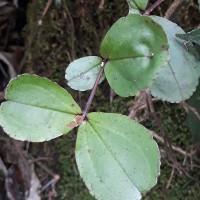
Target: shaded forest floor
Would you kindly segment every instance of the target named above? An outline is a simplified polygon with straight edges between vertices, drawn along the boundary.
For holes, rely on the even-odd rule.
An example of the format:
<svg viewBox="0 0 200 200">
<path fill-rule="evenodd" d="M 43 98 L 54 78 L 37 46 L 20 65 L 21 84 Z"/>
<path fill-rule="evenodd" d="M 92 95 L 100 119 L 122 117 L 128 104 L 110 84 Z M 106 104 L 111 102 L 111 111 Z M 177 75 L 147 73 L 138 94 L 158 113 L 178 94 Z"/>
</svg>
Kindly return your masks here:
<svg viewBox="0 0 200 200">
<path fill-rule="evenodd" d="M 101 41 L 106 32 L 113 23 L 119 18 L 127 14 L 128 10 L 125 0 L 101 1 L 97 0 L 87 1 L 76 0 L 75 2 L 67 0 L 63 1 L 59 4 L 51 6 L 45 14 L 44 11 L 47 3 L 43 0 L 29 2 L 27 10 L 27 23 L 21 33 L 24 39 L 26 46 L 25 57 L 20 70 L 24 73 L 32 73 L 49 78 L 68 90 L 83 109 L 90 92 L 81 93 L 74 91 L 67 87 L 66 81 L 64 77 L 67 65 L 74 59 L 90 55 L 99 55 L 99 49 Z M 28 154 L 35 159 L 35 169 L 42 185 L 45 185 L 48 181 L 52 179 L 52 173 L 59 175 L 60 179 L 55 186 L 56 196 L 51 199 L 64 200 L 93 200 L 81 179 L 75 163 L 74 153 L 76 137 L 76 130 L 68 134 L 51 141 L 37 144 L 30 144 L 28 148 Z M 191 177 L 181 174 L 173 168 L 170 160 L 162 159 L 161 174 L 157 185 L 142 199 L 147 200 L 196 200 L 200 199 L 200 177 L 199 166 L 190 164 L 192 160 L 178 151 L 173 152 L 177 157 L 178 161 L 186 168 Z M 158 113 L 165 127 L 173 145 L 188 152 L 192 152 L 192 137 L 189 130 L 187 119 L 187 114 L 181 106 L 175 104 L 171 105 L 160 101 L 156 101 L 155 106 Z M 113 112 L 129 115 L 131 108 L 135 101 L 134 97 L 124 98 L 113 95 L 106 80 L 99 87 L 90 111 Z M 172 18 L 172 19 L 186 31 L 192 30 L 199 25 L 200 20 L 197 1 L 187 0 L 184 3 Z M 159 134 L 158 130 L 147 109 L 143 109 L 137 115 L 138 120 L 140 120 L 143 125 Z M 172 1 L 170 0 L 164 3 L 156 10 L 154 14 L 163 16 Z M 49 187 L 42 192 L 42 199 L 50 199 L 50 195 L 53 187 Z M 162 143 L 158 142 L 162 154 L 164 158 L 166 153 Z M 0 187 L 3 188 L 3 179 L 0 179 Z M 38 21 L 42 19 L 42 24 L 38 26 Z M 51 173 L 47 173 L 49 169 Z"/>
</svg>

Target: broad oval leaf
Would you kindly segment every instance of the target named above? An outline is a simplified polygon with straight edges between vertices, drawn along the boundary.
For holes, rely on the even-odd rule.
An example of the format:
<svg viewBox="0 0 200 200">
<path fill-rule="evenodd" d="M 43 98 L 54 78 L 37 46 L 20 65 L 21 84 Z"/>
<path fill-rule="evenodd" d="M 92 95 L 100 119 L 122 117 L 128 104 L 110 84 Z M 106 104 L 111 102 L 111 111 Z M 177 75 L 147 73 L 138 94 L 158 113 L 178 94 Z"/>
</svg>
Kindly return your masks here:
<svg viewBox="0 0 200 200">
<path fill-rule="evenodd" d="M 194 30 L 190 32 L 182 34 L 176 34 L 177 37 L 183 40 L 189 41 L 197 44 L 200 45 L 200 28 L 195 30 Z"/>
<path fill-rule="evenodd" d="M 126 0 L 129 6 L 130 11 L 132 9 L 136 10 L 134 9 L 145 10 L 146 6 L 147 8 L 148 0 Z"/>
<path fill-rule="evenodd" d="M 3 103 L 0 107 L 0 125 L 4 128 L 5 132 L 15 139 L 24 141 L 25 140 L 33 142 L 40 142 L 52 139 L 62 135 L 70 131 L 72 129 L 67 126 L 70 121 L 74 120 L 75 116 L 81 113 L 81 111 L 79 107 L 68 92 L 55 83 L 45 78 L 40 77 L 35 75 L 21 75 L 16 78 L 10 81 L 9 85 L 8 85 L 5 97 L 8 101 Z"/>
<path fill-rule="evenodd" d="M 119 95 L 125 97 L 130 96 L 134 96 L 137 91 L 144 89 L 150 86 L 158 73 L 166 63 L 168 59 L 168 50 L 167 38 L 163 30 L 160 25 L 156 24 L 150 17 L 133 14 L 119 19 L 111 28 L 107 33 L 105 37 L 102 42 L 101 49 L 101 53 L 103 57 L 108 59 L 105 69 L 105 74 L 108 81 L 112 89 Z"/>
<path fill-rule="evenodd" d="M 168 101 L 172 103 L 177 103 L 184 100 L 188 99 L 192 95 L 195 90 L 198 83 L 199 70 L 200 64 L 198 60 L 189 52 L 183 42 L 175 36 L 178 33 L 184 33 L 184 31 L 176 24 L 166 19 L 156 16 L 152 16 L 153 19 L 162 26 L 166 33 L 168 38 L 170 49 L 169 47 L 170 59 L 167 64 L 159 74 L 153 85 L 150 88 L 152 95 L 157 97 L 163 100 Z"/>
<path fill-rule="evenodd" d="M 99 200 L 137 200 L 141 199 L 141 194 L 151 189 L 156 184 L 159 173 L 160 161 L 160 157 L 158 147 L 148 130 L 136 122 L 123 115 L 107 113 L 90 113 L 88 116 L 88 121 L 86 121 L 79 127 L 76 146 L 76 160 L 80 174 L 88 188 L 91 194 Z"/>
<path fill-rule="evenodd" d="M 76 90 L 83 91 L 92 89 L 98 74 L 101 66 L 102 60 L 100 57 L 94 56 L 87 56 L 89 57 L 84 57 L 76 60 L 69 64 L 69 65 L 66 70 L 66 72 L 65 79 L 69 82 L 67 83 L 72 89 Z M 101 82 L 104 80 L 105 76 L 103 76 L 100 81 Z"/>
</svg>

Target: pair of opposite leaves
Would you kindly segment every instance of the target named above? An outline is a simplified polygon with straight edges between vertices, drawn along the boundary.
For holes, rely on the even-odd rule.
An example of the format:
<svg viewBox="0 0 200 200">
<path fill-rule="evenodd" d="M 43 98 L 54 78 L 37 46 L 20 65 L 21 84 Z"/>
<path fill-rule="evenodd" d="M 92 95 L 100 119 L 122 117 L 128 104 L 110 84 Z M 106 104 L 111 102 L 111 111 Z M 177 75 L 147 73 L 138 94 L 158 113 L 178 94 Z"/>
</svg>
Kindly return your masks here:
<svg viewBox="0 0 200 200">
<path fill-rule="evenodd" d="M 110 29 L 104 38 L 101 45 L 100 51 L 103 58 L 108 60 L 105 69 L 105 76 L 103 76 L 100 82 L 106 77 L 112 89 L 119 95 L 124 97 L 129 96 L 134 96 L 137 91 L 149 88 L 153 96 L 173 103 L 182 101 L 188 99 L 194 92 L 198 84 L 198 80 L 200 73 L 200 65 L 198 60 L 189 52 L 184 44 L 180 39 L 176 38 L 176 34 L 185 32 L 175 24 L 166 19 L 155 16 L 148 17 L 135 14 L 131 14 L 126 17 L 119 19 Z M 100 68 L 102 60 L 102 58 L 95 56 L 89 56 L 73 61 L 66 70 L 66 78 L 70 87 L 76 90 L 83 91 L 91 89 L 93 86 Z"/>
<path fill-rule="evenodd" d="M 95 113 L 88 114 L 88 122 L 83 122 L 79 128 L 76 147 L 76 159 L 80 173 L 91 193 L 98 199 L 111 199 L 115 200 L 128 199 L 140 199 L 142 193 L 147 191 L 155 185 L 159 170 L 160 161 L 158 147 L 146 129 L 140 125 L 124 116 L 115 114 Z M 10 83 L 7 89 L 6 98 L 8 101 L 2 104 L 0 108 L 0 124 L 10 136 L 17 139 L 38 142 L 52 139 L 70 131 L 69 123 L 75 121 L 76 116 L 80 115 L 81 111 L 79 107 L 68 93 L 51 81 L 36 76 L 22 75 L 17 78 Z M 149 18 L 138 15 L 129 15 L 128 17 L 120 19 L 120 26 L 117 21 L 115 25 L 116 31 L 120 30 L 124 20 L 123 30 L 131 30 L 127 41 L 122 33 L 116 32 L 121 41 L 118 46 L 115 44 L 118 40 L 113 40 L 113 35 L 109 36 L 109 31 L 104 40 L 102 55 L 109 59 L 109 66 L 116 66 L 116 63 L 130 68 L 130 62 L 137 64 L 141 63 L 142 70 L 136 66 L 136 73 L 139 77 L 145 71 L 147 82 L 152 82 L 152 76 L 161 69 L 158 64 L 162 64 L 166 62 L 167 56 L 166 50 L 167 44 L 164 33 L 160 27 Z M 130 29 L 130 25 L 137 25 L 141 23 L 145 23 L 144 28 L 137 31 Z M 137 79 L 136 89 L 140 89 L 144 84 Z M 121 74 L 132 81 L 132 77 L 125 72 Z M 131 33 L 135 36 L 134 43 L 130 43 Z M 156 27 L 157 33 L 157 40 L 154 31 Z M 142 33 L 142 37 L 135 33 Z M 139 48 L 135 47 L 135 43 L 139 45 Z M 106 48 L 111 45 L 112 49 Z M 122 50 L 119 51 L 119 45 Z M 144 29 L 147 32 L 143 33 Z M 159 54 L 162 59 L 159 59 Z"/>
<path fill-rule="evenodd" d="M 100 200 L 122 200 L 136 200 L 141 199 L 141 194 L 149 190 L 155 185 L 159 174 L 160 160 L 159 151 L 157 145 L 148 131 L 143 127 L 125 116 L 116 114 L 96 113 L 91 113 L 87 116 L 89 121 L 85 121 L 79 126 L 76 147 L 76 159 L 80 174 L 89 189 L 90 193 Z M 16 139 L 37 142 L 53 139 L 70 131 L 74 124 L 78 124 L 76 118 L 82 111 L 72 98 L 70 94 L 56 84 L 47 79 L 29 75 L 22 75 L 11 81 L 7 88 L 6 97 L 8 101 L 2 104 L 0 108 L 0 124 L 9 135 Z"/>
<path fill-rule="evenodd" d="M 79 171 L 91 194 L 95 196 L 98 200 L 137 200 L 141 199 L 141 194 L 149 190 L 156 184 L 160 166 L 160 159 L 158 147 L 151 135 L 147 130 L 136 122 L 124 116 L 116 114 L 96 113 L 90 113 L 87 117 L 89 121 L 85 121 L 79 126 L 76 147 L 76 159 Z M 6 97 L 8 101 L 2 104 L 0 108 L 0 124 L 9 135 L 16 139 L 37 142 L 53 139 L 70 131 L 74 125 L 78 125 L 77 118 L 81 112 L 80 108 L 73 99 L 70 94 L 56 84 L 47 79 L 29 75 L 22 75 L 11 81 L 7 88 Z"/>
<path fill-rule="evenodd" d="M 21 75 L 10 81 L 7 89 L 5 98 L 8 100 L 0 105 L 0 124 L 9 135 L 14 138 L 23 141 L 40 142 L 52 139 L 69 132 L 74 127 L 68 124 L 75 122 L 80 125 L 78 129 L 78 134 L 76 144 L 76 160 L 80 174 L 87 186 L 91 194 L 95 196 L 98 200 L 137 200 L 141 199 L 141 194 L 149 190 L 156 184 L 160 166 L 160 159 L 158 147 L 148 130 L 136 122 L 123 115 L 107 113 L 91 113 L 87 115 L 88 120 L 81 123 L 80 108 L 68 92 L 56 84 L 47 79 L 34 75 Z"/>
</svg>

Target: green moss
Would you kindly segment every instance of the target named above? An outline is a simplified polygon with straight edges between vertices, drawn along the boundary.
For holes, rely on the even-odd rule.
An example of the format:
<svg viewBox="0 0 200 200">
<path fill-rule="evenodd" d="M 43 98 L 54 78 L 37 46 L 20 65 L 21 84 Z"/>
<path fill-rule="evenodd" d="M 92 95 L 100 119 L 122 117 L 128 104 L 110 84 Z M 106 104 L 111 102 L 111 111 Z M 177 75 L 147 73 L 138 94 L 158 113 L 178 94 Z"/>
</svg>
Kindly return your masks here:
<svg viewBox="0 0 200 200">
<path fill-rule="evenodd" d="M 189 175 L 193 175 L 195 177 L 195 181 L 185 176 L 181 176 L 176 170 L 171 183 L 169 189 L 165 189 L 170 176 L 172 168 L 164 164 L 161 169 L 161 174 L 159 178 L 158 184 L 144 197 L 144 200 L 183 200 L 181 199 L 188 200 L 196 200 L 200 199 L 200 195 L 199 190 L 200 184 L 199 180 L 200 174 L 199 170 L 195 170 Z"/>
<path fill-rule="evenodd" d="M 191 136 L 189 133 L 189 128 L 187 118 L 187 114 L 183 109 L 182 107 L 176 104 L 162 103 L 162 102 L 156 104 L 156 111 L 162 122 L 162 125 L 166 128 L 166 132 L 172 143 L 174 143 L 178 146 L 185 148 L 185 147 L 189 147 L 191 144 Z M 152 118 L 150 118 L 145 121 L 144 126 L 145 126 L 150 129 L 155 131 L 158 132 L 158 128 Z"/>
<path fill-rule="evenodd" d="M 199 187 L 200 185 L 200 173 L 198 169 L 191 170 L 186 168 L 190 175 L 190 176 L 194 177 L 194 180 L 183 175 L 181 176 L 177 170 L 175 172 L 171 183 L 169 189 L 166 189 L 166 185 L 169 180 L 172 169 L 173 168 L 167 164 L 171 162 L 169 161 L 166 162 L 166 159 L 162 159 L 161 174 L 158 180 L 158 184 L 144 197 L 144 200 L 183 200 L 181 199 L 188 200 L 195 200 L 200 199 Z M 191 146 L 191 134 L 189 133 L 189 129 L 187 119 L 187 115 L 185 111 L 178 105 L 174 104 L 158 103 L 156 106 L 156 110 L 159 115 L 161 119 L 162 123 L 166 129 L 166 132 L 172 143 L 173 144 L 188 151 Z M 156 126 L 154 121 L 150 118 L 143 124 L 147 127 L 159 133 L 158 129 Z M 174 151 L 173 153 L 177 158 L 180 163 L 183 163 L 185 157 Z M 163 148 L 163 145 L 159 143 L 159 147 Z M 190 162 L 189 158 L 186 162 Z"/>
</svg>

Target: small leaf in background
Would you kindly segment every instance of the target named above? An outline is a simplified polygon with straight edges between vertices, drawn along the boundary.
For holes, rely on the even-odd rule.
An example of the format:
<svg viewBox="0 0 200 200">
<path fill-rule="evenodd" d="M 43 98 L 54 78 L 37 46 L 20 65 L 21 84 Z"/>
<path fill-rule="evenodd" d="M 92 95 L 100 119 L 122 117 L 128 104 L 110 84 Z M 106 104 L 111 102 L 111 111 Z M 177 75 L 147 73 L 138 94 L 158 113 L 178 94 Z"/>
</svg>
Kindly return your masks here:
<svg viewBox="0 0 200 200">
<path fill-rule="evenodd" d="M 7 101 L 3 103 L 0 107 L 0 125 L 5 129 L 3 130 L 13 138 L 24 141 L 25 140 L 35 142 L 41 142 L 46 140 L 50 140 L 62 135 L 72 130 L 66 125 L 76 117 L 76 115 L 82 113 L 79 107 L 68 92 L 55 83 L 45 78 L 40 77 L 35 75 L 21 75 L 16 78 L 10 81 L 9 85 L 8 85 L 5 97 Z"/>
<path fill-rule="evenodd" d="M 191 42 L 184 42 L 184 44 L 187 50 L 196 57 L 196 59 L 200 61 L 200 53 L 199 48 L 200 50 L 200 45 L 194 44 Z M 199 74 L 200 76 L 200 73 Z"/>
<path fill-rule="evenodd" d="M 200 144 L 200 121 L 195 114 L 191 111 L 189 111 L 188 115 L 188 119 L 191 132 L 193 137 L 193 141 Z M 200 113 L 200 84 L 199 84 L 196 91 L 195 92 L 189 100 L 188 98 L 188 104 L 194 108 L 195 108 L 198 113 Z"/>
<path fill-rule="evenodd" d="M 140 11 L 132 0 L 127 0 L 127 1 L 129 8 L 129 14 L 140 14 Z"/>
<path fill-rule="evenodd" d="M 177 37 L 183 40 L 189 41 L 197 44 L 200 45 L 200 28 L 197 29 L 192 31 L 184 34 L 176 34 Z"/>
<path fill-rule="evenodd" d="M 75 90 L 83 91 L 92 89 L 93 87 L 98 74 L 101 66 L 102 60 L 100 57 L 94 56 L 87 56 L 89 57 L 84 57 L 76 60 L 69 64 L 69 65 L 66 70 L 66 73 L 65 78 L 68 82 L 68 86 Z M 101 82 L 104 80 L 105 76 L 103 76 L 100 81 Z"/>
<path fill-rule="evenodd" d="M 186 44 L 185 45 L 187 46 L 188 50 L 192 52 L 197 58 L 198 59 L 200 60 L 200 28 L 195 30 L 194 30 L 190 32 L 183 34 L 176 34 L 177 37 L 181 39 L 186 41 Z M 187 42 L 191 42 L 195 44 L 193 45 L 191 45 L 191 43 L 188 44 Z"/>
<path fill-rule="evenodd" d="M 130 96 L 134 96 L 138 91 L 146 88 L 152 85 L 153 81 L 156 77 L 158 72 L 160 72 L 163 66 L 166 65 L 168 58 L 168 47 L 167 38 L 161 26 L 154 22 L 151 18 L 147 16 L 143 16 L 135 14 L 131 14 L 126 17 L 120 18 L 110 29 L 105 36 L 102 42 L 101 47 L 101 53 L 103 58 L 109 58 L 105 68 L 105 74 L 108 81 L 110 85 L 114 92 L 121 96 L 125 97 Z"/>
<path fill-rule="evenodd" d="M 137 9 L 141 10 L 145 10 L 146 6 L 147 8 L 148 0 L 126 0 L 129 6 L 129 10 L 133 10 L 131 9 L 135 10 L 139 10 Z"/>
<path fill-rule="evenodd" d="M 152 188 L 156 184 L 159 173 L 160 161 L 160 157 L 158 147 L 149 131 L 136 122 L 125 116 L 117 114 L 105 113 L 90 113 L 88 116 L 88 121 L 83 122 L 79 128 L 76 146 L 76 160 L 80 174 L 88 188 L 91 194 L 99 200 L 137 200 L 141 199 L 141 194 L 146 192 Z"/>
<path fill-rule="evenodd" d="M 176 24 L 166 19 L 156 16 L 152 16 L 153 19 L 162 26 L 166 33 L 168 38 L 170 49 L 169 47 L 170 59 L 166 66 L 162 70 L 153 84 L 150 88 L 152 95 L 161 99 L 165 101 L 168 101 L 172 103 L 177 103 L 183 101 L 187 99 L 192 95 L 196 88 L 198 84 L 198 78 L 200 70 L 199 71 L 200 64 L 198 60 L 190 53 L 184 44 L 184 42 L 177 38 L 176 35 L 178 33 L 184 33 L 184 31 Z"/>
</svg>

